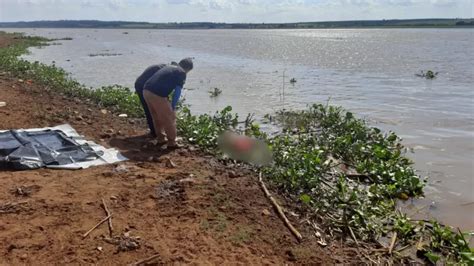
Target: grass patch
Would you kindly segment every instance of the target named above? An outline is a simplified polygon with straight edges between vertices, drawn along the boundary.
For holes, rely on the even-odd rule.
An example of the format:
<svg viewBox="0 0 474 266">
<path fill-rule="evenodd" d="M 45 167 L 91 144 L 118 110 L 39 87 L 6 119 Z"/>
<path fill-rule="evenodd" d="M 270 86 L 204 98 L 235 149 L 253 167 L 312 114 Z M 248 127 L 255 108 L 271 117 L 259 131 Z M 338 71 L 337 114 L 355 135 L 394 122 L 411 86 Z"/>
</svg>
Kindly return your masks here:
<svg viewBox="0 0 474 266">
<path fill-rule="evenodd" d="M 290 249 L 291 255 L 295 257 L 293 258 L 298 261 L 303 261 L 309 259 L 314 255 L 313 250 L 309 249 L 305 247 L 294 247 Z"/>
<path fill-rule="evenodd" d="M 251 242 L 252 237 L 253 233 L 251 229 L 245 228 L 239 228 L 229 239 L 233 244 L 238 245 L 247 244 Z"/>
<path fill-rule="evenodd" d="M 469 247 L 465 234 L 433 221 L 415 221 L 396 211 L 397 198 L 417 197 L 423 194 L 424 181 L 414 172 L 413 164 L 405 155 L 406 150 L 398 136 L 393 132 L 384 133 L 379 129 L 368 126 L 365 122 L 340 107 L 316 104 L 303 111 L 284 111 L 277 113 L 275 117 L 267 116 L 269 120 L 278 124 L 284 129 L 279 135 L 268 137 L 249 116 L 243 128 L 239 128 L 238 117 L 229 106 L 213 115 L 193 115 L 187 106 L 183 106 L 178 113 L 177 125 L 179 134 L 192 143 L 213 154 L 218 154 L 217 137 L 227 129 L 236 130 L 265 140 L 271 147 L 275 161 L 271 166 L 255 169 L 265 173 L 266 178 L 278 188 L 280 192 L 300 203 L 307 215 L 325 230 L 327 235 L 342 238 L 355 238 L 360 242 L 378 243 L 380 239 L 397 233 L 398 237 L 391 259 L 397 262 L 406 262 L 399 252 L 406 245 L 417 246 L 419 256 L 428 262 L 474 264 L 473 250 Z M 25 80 L 30 79 L 50 90 L 93 102 L 99 106 L 134 117 L 144 117 L 138 97 L 127 88 L 116 85 L 90 89 L 70 78 L 64 70 L 37 62 L 29 62 L 19 58 L 29 47 L 46 45 L 47 39 L 14 34 L 18 42 L 12 46 L 0 49 L 0 69 Z M 216 210 L 210 210 L 210 219 L 201 223 L 201 228 L 222 232 L 228 229 L 226 216 Z M 237 234 L 236 239 L 245 240 L 246 234 Z"/>
<path fill-rule="evenodd" d="M 211 226 L 208 220 L 203 220 L 202 222 L 201 220 L 200 226 L 201 230 L 206 231 L 208 231 L 211 227 Z"/>
<path fill-rule="evenodd" d="M 225 214 L 219 211 L 216 208 L 212 207 L 208 209 L 209 218 L 205 220 L 202 221 L 200 227 L 204 230 L 213 230 L 221 233 L 225 231 L 228 227 L 228 220 Z"/>
</svg>

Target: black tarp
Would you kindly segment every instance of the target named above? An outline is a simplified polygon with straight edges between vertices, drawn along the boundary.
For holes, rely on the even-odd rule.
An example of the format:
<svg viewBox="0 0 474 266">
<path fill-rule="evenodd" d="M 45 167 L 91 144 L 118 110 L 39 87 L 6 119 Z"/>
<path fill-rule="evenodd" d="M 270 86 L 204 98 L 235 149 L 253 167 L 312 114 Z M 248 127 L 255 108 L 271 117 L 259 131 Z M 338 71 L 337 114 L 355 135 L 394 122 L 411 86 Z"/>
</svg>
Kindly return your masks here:
<svg viewBox="0 0 474 266">
<path fill-rule="evenodd" d="M 14 169 L 19 170 L 35 169 L 51 165 L 63 165 L 97 159 L 101 154 L 96 153 L 88 144 L 79 145 L 76 141 L 69 137 L 59 130 L 43 130 L 31 132 L 14 130 L 0 132 L 0 168 Z"/>
</svg>

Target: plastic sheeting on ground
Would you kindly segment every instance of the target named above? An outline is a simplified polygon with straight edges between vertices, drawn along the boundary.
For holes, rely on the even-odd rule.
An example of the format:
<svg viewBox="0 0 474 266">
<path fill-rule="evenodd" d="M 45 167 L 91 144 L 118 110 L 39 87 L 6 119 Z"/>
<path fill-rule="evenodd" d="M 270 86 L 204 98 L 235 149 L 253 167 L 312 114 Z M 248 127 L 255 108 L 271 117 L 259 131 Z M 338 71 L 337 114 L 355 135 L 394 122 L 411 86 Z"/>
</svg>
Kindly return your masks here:
<svg viewBox="0 0 474 266">
<path fill-rule="evenodd" d="M 127 158 L 123 156 L 115 149 L 108 149 L 93 142 L 85 140 L 82 135 L 79 135 L 70 125 L 66 124 L 55 127 L 30 129 L 8 130 L 0 131 L 0 168 L 15 169 L 20 170 L 35 169 L 43 167 L 65 169 L 83 169 L 88 167 L 114 163 L 127 160 Z"/>
</svg>

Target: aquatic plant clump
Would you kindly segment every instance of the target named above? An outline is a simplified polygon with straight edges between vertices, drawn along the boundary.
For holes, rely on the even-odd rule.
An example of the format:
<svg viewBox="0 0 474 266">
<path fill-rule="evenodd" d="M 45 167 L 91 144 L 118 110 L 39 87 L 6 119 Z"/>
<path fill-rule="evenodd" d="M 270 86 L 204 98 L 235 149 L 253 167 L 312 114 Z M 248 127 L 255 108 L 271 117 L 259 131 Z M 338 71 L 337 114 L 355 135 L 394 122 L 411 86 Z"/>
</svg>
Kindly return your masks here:
<svg viewBox="0 0 474 266">
<path fill-rule="evenodd" d="M 434 263 L 434 259 L 445 262 L 458 261 L 473 263 L 473 254 L 463 234 L 445 226 L 441 226 L 435 221 L 426 221 L 416 222 L 396 211 L 396 199 L 407 199 L 411 196 L 421 196 L 423 192 L 424 182 L 415 172 L 410 161 L 404 154 L 406 150 L 400 139 L 394 132 L 382 133 L 380 129 L 368 126 L 365 122 L 339 107 L 316 104 L 303 111 L 280 111 L 274 116 L 265 116 L 271 121 L 282 127 L 282 133 L 268 140 L 272 148 L 275 162 L 272 166 L 263 169 L 267 177 L 284 192 L 308 206 L 313 219 L 324 225 L 328 234 L 340 233 L 356 241 L 364 241 L 380 243 L 380 239 L 396 233 L 399 239 L 394 247 L 400 249 L 407 246 L 415 246 L 419 255 L 426 260 Z M 423 245 L 419 246 L 420 239 L 425 239 Z"/>
<path fill-rule="evenodd" d="M 197 145 L 209 153 L 218 154 L 218 135 L 227 130 L 235 130 L 265 140 L 272 149 L 274 161 L 272 165 L 260 168 L 255 166 L 255 170 L 262 171 L 267 179 L 284 194 L 300 203 L 302 213 L 322 228 L 324 233 L 332 237 L 349 237 L 355 242 L 380 243 L 381 238 L 395 236 L 392 258 L 403 262 L 407 255 L 403 253 L 407 246 L 416 246 L 416 252 L 429 263 L 455 261 L 470 264 L 474 263 L 473 254 L 463 234 L 434 222 L 416 222 L 396 211 L 396 199 L 422 195 L 424 181 L 415 174 L 411 161 L 403 154 L 405 150 L 399 137 L 393 131 L 385 134 L 378 129 L 369 127 L 365 122 L 339 107 L 316 104 L 303 111 L 281 111 L 268 119 L 279 124 L 283 130 L 280 134 L 270 137 L 253 122 L 252 116 L 247 117 L 243 128 L 239 128 L 238 116 L 228 107 L 212 115 L 205 114 L 196 116 L 184 105 L 177 114 L 177 127 L 180 135 L 189 142 Z M 68 96 L 93 102 L 108 109 L 135 117 L 144 117 L 138 97 L 127 88 L 117 85 L 91 89 L 70 78 L 64 70 L 36 62 L 32 63 L 19 58 L 31 46 L 47 45 L 47 38 L 29 37 L 16 34 L 17 44 L 0 49 L 0 69 L 24 80 L 30 79 L 42 85 L 48 90 L 53 90 Z"/>
<path fill-rule="evenodd" d="M 123 54 L 120 53 L 95 53 L 87 55 L 90 57 L 100 57 L 115 56 L 119 56 Z"/>
<path fill-rule="evenodd" d="M 218 88 L 215 88 L 209 91 L 209 93 L 211 98 L 214 98 L 220 95 L 221 93 L 222 95 L 222 90 Z"/>
<path fill-rule="evenodd" d="M 354 175 L 368 184 L 389 185 L 382 196 L 397 197 L 406 197 L 401 194 L 412 196 L 422 195 L 423 183 L 415 173 L 410 160 L 403 155 L 405 148 L 401 143 L 401 139 L 394 133 L 383 134 L 380 129 L 370 127 L 362 120 L 355 117 L 352 113 L 344 111 L 341 107 L 327 106 L 320 104 L 315 104 L 307 110 L 296 112 L 282 112 L 278 113 L 279 120 L 283 122 L 282 127 L 287 129 L 285 134 L 276 137 L 271 141 L 280 143 L 285 142 L 294 149 L 306 153 L 311 152 L 325 155 L 324 159 L 342 165 L 346 168 L 353 168 Z M 319 148 L 306 151 L 308 145 Z M 288 123 L 292 126 L 291 131 L 288 130 Z"/>
<path fill-rule="evenodd" d="M 185 106 L 177 113 L 177 129 L 179 134 L 186 138 L 189 143 L 195 144 L 207 151 L 212 153 L 216 151 L 219 136 L 225 131 L 231 129 L 236 129 L 238 125 L 238 115 L 231 113 L 233 109 L 229 106 L 225 108 L 220 112 L 216 112 L 213 116 L 205 114 L 197 116 L 192 115 L 190 109 Z"/>
<path fill-rule="evenodd" d="M 435 79 L 438 75 L 438 72 L 435 72 L 431 70 L 427 70 L 426 72 L 422 71 L 421 70 L 419 74 L 415 74 L 416 76 L 428 79 L 429 80 Z"/>
</svg>

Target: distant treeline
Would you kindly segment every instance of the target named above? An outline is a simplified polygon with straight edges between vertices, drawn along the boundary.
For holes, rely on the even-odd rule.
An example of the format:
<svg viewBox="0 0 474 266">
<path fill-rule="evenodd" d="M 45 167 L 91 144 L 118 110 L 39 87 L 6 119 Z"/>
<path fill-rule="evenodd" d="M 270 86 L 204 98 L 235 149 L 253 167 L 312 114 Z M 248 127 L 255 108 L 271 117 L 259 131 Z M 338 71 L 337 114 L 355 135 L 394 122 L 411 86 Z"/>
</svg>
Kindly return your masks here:
<svg viewBox="0 0 474 266">
<path fill-rule="evenodd" d="M 420 19 L 398 20 L 366 20 L 344 21 L 309 22 L 287 23 L 221 23 L 203 22 L 181 23 L 157 23 L 139 22 L 117 21 L 79 20 L 42 21 L 20 22 L 0 22 L 0 27 L 21 28 L 112 28 L 135 29 L 283 29 L 306 28 L 365 28 L 388 27 L 474 27 L 474 18 L 464 19 L 457 19 Z"/>
</svg>

